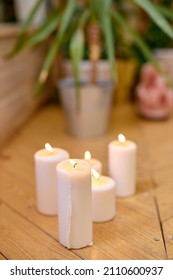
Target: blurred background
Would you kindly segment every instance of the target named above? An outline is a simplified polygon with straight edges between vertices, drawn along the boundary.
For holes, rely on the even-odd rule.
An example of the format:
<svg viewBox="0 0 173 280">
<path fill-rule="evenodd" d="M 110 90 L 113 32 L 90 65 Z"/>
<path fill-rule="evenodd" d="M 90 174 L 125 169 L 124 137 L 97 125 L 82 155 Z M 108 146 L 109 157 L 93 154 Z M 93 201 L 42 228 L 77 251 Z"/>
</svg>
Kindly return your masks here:
<svg viewBox="0 0 173 280">
<path fill-rule="evenodd" d="M 75 87 L 85 80 L 89 86 L 81 86 L 81 97 L 83 91 L 96 93 L 106 91 L 108 97 L 111 89 L 111 101 L 98 101 L 108 104 L 107 109 L 112 104 L 117 106 L 127 102 L 135 103 L 140 114 L 148 118 L 155 119 L 168 117 L 172 111 L 172 88 L 170 84 L 173 77 L 173 33 L 172 29 L 173 23 L 173 4 L 171 0 L 164 0 L 148 1 L 138 4 L 139 1 L 125 0 L 121 1 L 117 0 L 104 2 L 100 6 L 98 1 L 89 1 L 81 0 L 77 1 L 37 0 L 0 0 L 0 136 L 1 134 L 0 145 L 42 104 L 49 102 L 59 103 L 61 99 L 63 107 L 68 108 L 68 113 L 73 109 L 69 109 L 69 103 L 64 98 L 67 87 L 69 92 L 75 92 Z M 73 79 L 74 84 L 69 86 L 69 81 L 58 86 L 59 80 L 64 79 Z M 108 86 L 107 81 L 113 81 L 113 89 Z M 89 104 L 88 108 L 91 112 L 90 102 L 85 100 L 85 107 Z M 37 98 L 32 98 L 35 90 Z M 74 96 L 74 103 L 78 102 Z M 31 18 L 28 17 L 31 12 Z M 162 71 L 158 70 L 159 66 Z"/>
</svg>

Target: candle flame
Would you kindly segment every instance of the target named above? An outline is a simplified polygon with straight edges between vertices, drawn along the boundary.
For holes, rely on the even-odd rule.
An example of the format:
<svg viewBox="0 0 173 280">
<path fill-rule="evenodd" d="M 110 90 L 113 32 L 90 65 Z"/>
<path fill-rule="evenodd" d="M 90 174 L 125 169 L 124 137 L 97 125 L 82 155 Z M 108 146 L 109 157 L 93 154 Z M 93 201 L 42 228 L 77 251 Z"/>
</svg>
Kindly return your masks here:
<svg viewBox="0 0 173 280">
<path fill-rule="evenodd" d="M 125 136 L 123 134 L 119 134 L 118 137 L 119 142 L 123 144 L 126 140 Z"/>
<path fill-rule="evenodd" d="M 91 159 L 91 155 L 90 151 L 86 151 L 84 155 L 85 160 L 90 160 Z"/>
<path fill-rule="evenodd" d="M 75 160 L 71 159 L 69 159 L 69 161 L 72 165 L 74 167 L 74 169 L 77 164 L 77 162 Z"/>
<path fill-rule="evenodd" d="M 100 174 L 93 168 L 92 167 L 91 172 L 92 174 L 97 181 L 100 177 Z"/>
<path fill-rule="evenodd" d="M 48 143 L 46 143 L 45 146 L 46 151 L 51 152 L 49 153 L 53 153 L 53 149 L 51 145 Z"/>
</svg>

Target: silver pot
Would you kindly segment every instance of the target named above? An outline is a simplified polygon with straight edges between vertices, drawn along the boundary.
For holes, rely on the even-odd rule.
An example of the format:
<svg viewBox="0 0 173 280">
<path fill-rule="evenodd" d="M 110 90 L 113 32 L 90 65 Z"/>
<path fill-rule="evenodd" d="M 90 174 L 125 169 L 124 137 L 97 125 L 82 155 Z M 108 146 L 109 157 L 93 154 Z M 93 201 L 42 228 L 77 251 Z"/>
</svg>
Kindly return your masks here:
<svg viewBox="0 0 173 280">
<path fill-rule="evenodd" d="M 64 108 L 66 118 L 69 131 L 74 135 L 80 137 L 91 137 L 100 136 L 104 134 L 107 130 L 109 121 L 111 105 L 112 105 L 112 100 L 113 82 L 109 80 L 110 81 L 100 81 L 95 84 L 89 84 L 83 80 L 80 86 L 79 105 L 79 109 L 77 106 L 76 89 L 74 79 L 63 79 L 58 83 L 58 87 L 60 90 L 60 96 L 63 108 Z"/>
</svg>

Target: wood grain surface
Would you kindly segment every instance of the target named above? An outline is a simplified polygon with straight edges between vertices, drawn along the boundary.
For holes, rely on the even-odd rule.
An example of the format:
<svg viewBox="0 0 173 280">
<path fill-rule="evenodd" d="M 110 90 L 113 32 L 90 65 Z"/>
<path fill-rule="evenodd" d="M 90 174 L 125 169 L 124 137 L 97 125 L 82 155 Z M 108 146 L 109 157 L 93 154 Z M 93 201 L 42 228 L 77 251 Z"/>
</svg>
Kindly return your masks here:
<svg viewBox="0 0 173 280">
<path fill-rule="evenodd" d="M 129 104 L 113 106 L 108 132 L 104 136 L 91 139 L 82 139 L 76 138 L 67 132 L 63 113 L 60 106 L 51 105 L 44 107 L 33 116 L 5 145 L 0 154 L 0 259 L 104 259 L 149 259 L 173 259 L 173 211 L 173 118 L 162 121 L 150 121 L 142 119 L 137 115 L 134 106 Z M 123 133 L 127 138 L 136 142 L 138 147 L 137 170 L 137 190 L 135 195 L 125 198 L 116 198 L 117 213 L 114 219 L 108 222 L 93 224 L 93 246 L 75 250 L 68 250 L 58 243 L 58 220 L 56 216 L 45 216 L 40 214 L 36 208 L 34 162 L 33 157 L 35 152 L 49 142 L 52 146 L 61 147 L 69 151 L 71 157 L 82 158 L 85 150 L 90 150 L 93 157 L 101 160 L 103 164 L 103 173 L 107 176 L 107 155 L 108 143 L 117 137 L 118 133 Z"/>
</svg>

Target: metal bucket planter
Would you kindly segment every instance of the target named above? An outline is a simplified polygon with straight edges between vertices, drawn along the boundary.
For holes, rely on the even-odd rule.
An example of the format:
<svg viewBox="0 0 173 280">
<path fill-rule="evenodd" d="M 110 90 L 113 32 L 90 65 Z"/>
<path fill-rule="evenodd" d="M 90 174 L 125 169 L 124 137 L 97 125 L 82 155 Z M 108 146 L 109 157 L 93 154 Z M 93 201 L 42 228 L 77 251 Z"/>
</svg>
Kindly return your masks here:
<svg viewBox="0 0 173 280">
<path fill-rule="evenodd" d="M 67 122 L 68 129 L 71 134 L 83 138 L 94 137 L 103 135 L 107 130 L 109 121 L 110 113 L 112 102 L 112 95 L 113 85 L 112 81 L 101 81 L 96 84 L 90 84 L 86 82 L 81 82 L 80 91 L 79 110 L 76 109 L 76 91 L 75 84 L 73 79 L 64 79 L 59 82 L 58 86 L 60 90 L 60 94 L 62 105 L 64 109 L 65 115 Z"/>
</svg>

